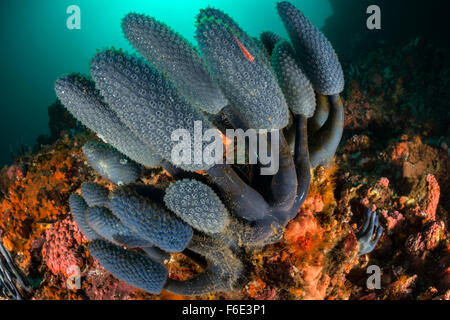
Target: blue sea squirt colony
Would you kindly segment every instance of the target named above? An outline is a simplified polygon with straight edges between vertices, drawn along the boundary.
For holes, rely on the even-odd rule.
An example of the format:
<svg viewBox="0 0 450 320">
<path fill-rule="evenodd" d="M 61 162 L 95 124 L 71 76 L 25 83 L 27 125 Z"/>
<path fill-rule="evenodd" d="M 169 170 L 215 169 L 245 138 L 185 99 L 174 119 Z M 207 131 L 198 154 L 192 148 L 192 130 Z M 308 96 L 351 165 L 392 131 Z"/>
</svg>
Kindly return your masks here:
<svg viewBox="0 0 450 320">
<path fill-rule="evenodd" d="M 344 113 L 339 94 L 344 88 L 343 72 L 334 50 L 328 41 L 297 8 L 287 2 L 280 2 L 276 8 L 289 34 L 290 42 L 271 32 L 264 32 L 259 39 L 247 35 L 234 20 L 220 10 L 209 8 L 200 11 L 196 24 L 197 49 L 166 25 L 148 16 L 132 13 L 123 18 L 122 27 L 125 36 L 144 59 L 115 50 L 106 50 L 96 55 L 89 66 L 92 78 L 73 73 L 58 79 L 55 86 L 58 97 L 70 112 L 83 124 L 98 134 L 106 144 L 89 142 L 82 148 L 88 163 L 105 178 L 118 185 L 113 191 L 91 182 L 83 183 L 81 195 L 71 195 L 70 202 L 72 215 L 89 241 L 89 252 L 116 277 L 150 293 L 160 293 L 163 289 L 180 295 L 197 295 L 219 291 L 235 290 L 245 285 L 248 274 L 246 256 L 250 250 L 279 240 L 287 223 L 295 217 L 308 192 L 311 169 L 332 159 L 342 136 Z M 279 171 L 271 176 L 260 176 L 261 165 L 249 165 L 250 175 L 245 174 L 234 165 L 202 163 L 175 165 L 171 162 L 171 152 L 176 142 L 170 138 L 175 129 L 194 130 L 194 121 L 202 121 L 204 130 L 211 128 L 262 129 L 279 133 Z M 163 264 L 173 252 L 181 252 L 204 266 L 204 271 L 192 279 L 181 281 L 168 278 L 168 271 Z M 360 254 L 372 251 L 382 231 L 375 213 L 368 212 L 366 224 L 358 235 Z M 138 182 L 144 167 L 151 168 L 163 167 L 177 180 L 165 190 Z M 328 96 L 331 107 L 328 111 L 316 104 L 316 93 Z"/>
</svg>

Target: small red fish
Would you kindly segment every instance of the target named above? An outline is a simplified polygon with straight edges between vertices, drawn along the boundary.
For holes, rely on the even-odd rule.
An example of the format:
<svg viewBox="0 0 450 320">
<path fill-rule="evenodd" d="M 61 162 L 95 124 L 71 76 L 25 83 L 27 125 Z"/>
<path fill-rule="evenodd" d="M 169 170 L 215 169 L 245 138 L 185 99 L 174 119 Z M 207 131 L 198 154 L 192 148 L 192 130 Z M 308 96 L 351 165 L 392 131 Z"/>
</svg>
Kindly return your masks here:
<svg viewBox="0 0 450 320">
<path fill-rule="evenodd" d="M 249 51 L 244 46 L 238 39 L 235 35 L 234 38 L 244 55 L 246 59 L 253 63 L 255 59 Z"/>
</svg>

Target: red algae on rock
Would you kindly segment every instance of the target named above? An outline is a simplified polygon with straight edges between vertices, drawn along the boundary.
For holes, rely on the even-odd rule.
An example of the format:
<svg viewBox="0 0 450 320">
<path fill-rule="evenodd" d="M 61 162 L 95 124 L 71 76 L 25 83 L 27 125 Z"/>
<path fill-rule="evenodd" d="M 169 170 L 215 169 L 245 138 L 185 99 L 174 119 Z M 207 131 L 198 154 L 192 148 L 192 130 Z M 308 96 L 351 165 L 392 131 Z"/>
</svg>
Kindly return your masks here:
<svg viewBox="0 0 450 320">
<path fill-rule="evenodd" d="M 444 233 L 445 227 L 443 221 L 440 221 L 440 223 L 434 222 L 430 223 L 423 231 L 416 234 L 411 235 L 407 240 L 405 244 L 408 252 L 412 255 L 417 256 L 422 256 L 426 250 L 432 250 L 436 248 L 441 240 L 444 238 Z"/>
<path fill-rule="evenodd" d="M 388 232 L 390 232 L 396 227 L 401 224 L 402 221 L 404 221 L 404 217 L 401 213 L 396 210 L 392 212 L 388 212 L 388 211 L 383 209 L 382 211 L 381 209 L 381 214 L 384 218 L 386 221 L 386 225 Z"/>
<path fill-rule="evenodd" d="M 440 192 L 440 188 L 435 177 L 431 174 L 426 175 L 427 184 L 427 188 L 428 192 L 427 199 L 428 200 L 426 206 L 424 216 L 425 214 L 425 221 L 435 221 L 436 219 L 436 214 L 437 206 L 439 202 Z"/>
<path fill-rule="evenodd" d="M 81 232 L 75 222 L 69 217 L 57 222 L 45 231 L 45 241 L 42 250 L 42 255 L 47 266 L 52 273 L 56 275 L 61 272 L 68 277 L 72 275 L 73 266 L 82 267 L 84 258 L 84 251 L 81 246 L 82 242 L 87 240 Z"/>
</svg>

